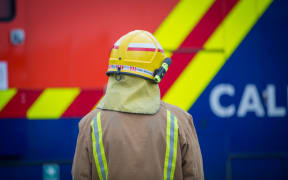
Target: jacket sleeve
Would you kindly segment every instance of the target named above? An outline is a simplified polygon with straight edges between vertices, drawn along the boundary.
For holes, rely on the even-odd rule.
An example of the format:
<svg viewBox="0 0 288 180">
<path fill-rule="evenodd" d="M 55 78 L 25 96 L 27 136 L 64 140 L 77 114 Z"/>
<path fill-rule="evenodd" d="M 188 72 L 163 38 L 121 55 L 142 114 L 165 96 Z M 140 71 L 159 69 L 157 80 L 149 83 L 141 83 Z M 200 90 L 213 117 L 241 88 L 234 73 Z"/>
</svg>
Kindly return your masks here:
<svg viewBox="0 0 288 180">
<path fill-rule="evenodd" d="M 72 176 L 74 180 L 91 180 L 92 178 L 92 158 L 90 153 L 92 144 L 91 145 L 90 130 L 90 126 L 88 118 L 84 118 L 80 121 L 79 126 L 79 132 L 77 140 L 76 150 L 75 151 L 72 169 Z"/>
<path fill-rule="evenodd" d="M 203 165 L 201 151 L 199 145 L 198 139 L 195 128 L 193 122 L 192 116 L 189 115 L 183 129 L 184 131 L 184 142 L 181 149 L 182 153 L 182 164 L 183 176 L 184 180 L 203 180 L 204 178 Z"/>
</svg>

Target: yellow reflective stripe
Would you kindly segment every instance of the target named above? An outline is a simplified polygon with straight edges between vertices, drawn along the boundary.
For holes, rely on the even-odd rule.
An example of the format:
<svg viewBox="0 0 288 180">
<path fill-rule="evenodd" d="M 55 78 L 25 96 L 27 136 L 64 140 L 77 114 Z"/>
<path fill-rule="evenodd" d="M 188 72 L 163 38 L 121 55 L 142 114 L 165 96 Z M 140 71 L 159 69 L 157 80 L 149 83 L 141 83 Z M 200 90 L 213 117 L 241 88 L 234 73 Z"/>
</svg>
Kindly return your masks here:
<svg viewBox="0 0 288 180">
<path fill-rule="evenodd" d="M 167 111 L 167 116 L 166 135 L 166 149 L 164 165 L 164 177 L 163 175 L 164 180 L 172 180 L 174 179 L 174 175 L 176 164 L 177 155 L 178 139 L 178 122 L 176 117 L 168 110 Z"/>
<path fill-rule="evenodd" d="M 204 48 L 218 47 L 222 42 L 225 39 L 224 49 L 225 53 L 199 52 L 184 70 L 167 92 L 163 98 L 164 101 L 178 106 L 185 110 L 188 110 L 201 94 L 214 77 L 223 66 L 227 60 L 239 45 L 257 21 L 269 6 L 273 0 L 265 0 L 261 1 L 251 0 L 243 0 L 238 2 L 229 14 L 205 44 Z M 258 2 L 257 10 L 255 13 L 255 6 Z M 224 37 L 223 36 L 223 31 L 225 32 Z M 190 98 L 186 98 L 188 94 Z"/>
<path fill-rule="evenodd" d="M 101 173 L 100 166 L 97 156 L 96 143 L 95 131 L 94 124 L 95 123 L 94 120 L 94 118 L 91 122 L 92 134 L 91 133 L 92 138 L 93 154 L 96 167 L 98 174 L 100 180 L 103 180 L 103 177 Z"/>
<path fill-rule="evenodd" d="M 174 148 L 173 153 L 172 167 L 171 172 L 171 180 L 173 180 L 174 176 L 175 169 L 176 165 L 177 154 L 178 142 L 178 121 L 176 117 L 174 115 L 174 145 L 173 150 Z"/>
<path fill-rule="evenodd" d="M 101 153 L 101 155 L 103 159 L 104 168 L 106 176 L 106 180 L 107 179 L 108 173 L 107 162 L 105 153 L 104 148 L 103 142 L 102 139 L 103 139 L 102 136 L 102 130 L 101 126 L 100 111 L 97 115 L 97 120 L 99 131 L 99 142 Z"/>
<path fill-rule="evenodd" d="M 156 38 L 162 46 L 164 50 L 176 50 L 188 35 L 205 13 L 212 4 L 213 4 L 214 0 L 203 0 L 199 1 L 187 0 L 181 0 L 174 8 L 164 21 L 159 27 L 154 34 Z M 166 56 L 171 56 L 171 53 L 165 52 Z"/>
<path fill-rule="evenodd" d="M 108 175 L 108 171 L 106 157 L 105 153 L 104 148 L 102 137 L 101 118 L 101 114 L 99 111 L 96 116 L 91 122 L 92 134 L 91 133 L 92 139 L 93 153 L 94 159 L 96 166 L 97 172 L 100 180 L 107 180 Z"/>
<path fill-rule="evenodd" d="M 27 117 L 30 119 L 49 119 L 47 118 L 56 119 L 61 117 L 61 116 L 73 101 L 79 94 L 80 92 L 79 88 L 47 88 L 43 92 L 29 109 L 27 112 Z"/>
<path fill-rule="evenodd" d="M 17 93 L 17 89 L 13 88 L 5 90 L 0 90 L 0 111 L 2 111 L 2 110 L 7 104 L 15 95 Z"/>
<path fill-rule="evenodd" d="M 167 178 L 167 174 L 168 164 L 169 159 L 170 145 L 170 128 L 171 130 L 170 126 L 171 122 L 170 124 L 171 119 L 170 116 L 170 111 L 167 110 L 167 118 L 166 133 L 166 151 L 165 156 L 164 171 L 164 180 L 168 179 Z"/>
</svg>

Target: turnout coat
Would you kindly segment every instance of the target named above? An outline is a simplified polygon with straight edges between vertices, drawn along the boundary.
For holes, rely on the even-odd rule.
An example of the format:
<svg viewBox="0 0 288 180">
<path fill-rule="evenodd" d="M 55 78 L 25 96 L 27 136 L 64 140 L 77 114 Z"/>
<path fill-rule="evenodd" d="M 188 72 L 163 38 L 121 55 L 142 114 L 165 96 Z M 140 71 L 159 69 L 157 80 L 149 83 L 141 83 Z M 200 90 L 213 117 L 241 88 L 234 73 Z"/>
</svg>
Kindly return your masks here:
<svg viewBox="0 0 288 180">
<path fill-rule="evenodd" d="M 160 180 L 164 179 L 185 180 L 200 180 L 204 179 L 201 151 L 191 115 L 177 107 L 161 101 L 160 108 L 158 112 L 154 114 L 140 114 L 120 112 L 100 109 L 97 108 L 85 116 L 79 123 L 79 132 L 72 170 L 73 179 L 88 180 L 108 179 L 113 180 Z"/>
</svg>

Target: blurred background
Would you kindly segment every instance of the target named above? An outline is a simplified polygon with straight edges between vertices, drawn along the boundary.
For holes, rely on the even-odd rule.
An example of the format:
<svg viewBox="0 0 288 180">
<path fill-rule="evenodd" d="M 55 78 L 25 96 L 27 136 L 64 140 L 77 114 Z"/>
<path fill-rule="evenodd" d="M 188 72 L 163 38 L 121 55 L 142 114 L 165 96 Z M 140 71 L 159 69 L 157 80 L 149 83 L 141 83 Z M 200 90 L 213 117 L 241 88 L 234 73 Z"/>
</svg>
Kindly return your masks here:
<svg viewBox="0 0 288 180">
<path fill-rule="evenodd" d="M 173 60 L 171 67 L 160 85 L 163 101 L 176 105 L 189 112 L 193 116 L 203 156 L 205 176 L 207 180 L 218 179 L 288 179 L 288 84 L 287 37 L 288 27 L 287 0 L 147 0 L 143 1 L 127 0 L 88 0 L 84 1 L 70 0 L 0 0 L 0 179 L 42 179 L 46 180 L 71 179 L 71 168 L 78 131 L 78 122 L 84 115 L 93 109 L 103 94 L 107 79 L 105 75 L 110 50 L 117 39 L 128 32 L 139 28 L 152 32 L 163 47 L 167 56 L 171 56 Z"/>
</svg>

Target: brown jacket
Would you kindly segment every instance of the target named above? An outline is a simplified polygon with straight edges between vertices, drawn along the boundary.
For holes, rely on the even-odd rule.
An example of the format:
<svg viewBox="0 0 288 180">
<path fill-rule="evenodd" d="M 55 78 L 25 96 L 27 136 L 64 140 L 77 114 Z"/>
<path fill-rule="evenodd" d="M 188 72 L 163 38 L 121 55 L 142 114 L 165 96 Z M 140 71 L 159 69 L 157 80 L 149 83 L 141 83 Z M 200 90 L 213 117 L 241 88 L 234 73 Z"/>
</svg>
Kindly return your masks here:
<svg viewBox="0 0 288 180">
<path fill-rule="evenodd" d="M 201 151 L 200 150 L 198 140 L 191 115 L 177 107 L 161 102 L 160 110 L 155 115 L 149 115 L 126 113 L 114 111 L 95 109 L 84 117 L 79 124 L 79 132 L 76 150 L 73 163 L 72 172 L 73 179 L 78 180 L 82 180 L 89 179 L 98 180 L 99 178 L 93 154 L 92 131 L 90 123 L 100 111 L 101 113 L 101 122 L 103 145 L 107 162 L 108 173 L 107 180 L 149 180 L 163 180 L 166 148 L 166 135 L 167 109 L 178 119 L 178 137 L 176 163 L 174 176 L 174 180 L 200 180 L 204 179 Z"/>
</svg>

